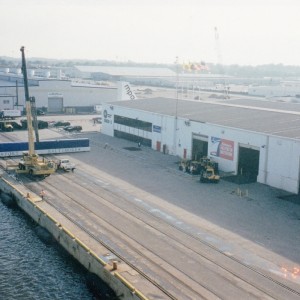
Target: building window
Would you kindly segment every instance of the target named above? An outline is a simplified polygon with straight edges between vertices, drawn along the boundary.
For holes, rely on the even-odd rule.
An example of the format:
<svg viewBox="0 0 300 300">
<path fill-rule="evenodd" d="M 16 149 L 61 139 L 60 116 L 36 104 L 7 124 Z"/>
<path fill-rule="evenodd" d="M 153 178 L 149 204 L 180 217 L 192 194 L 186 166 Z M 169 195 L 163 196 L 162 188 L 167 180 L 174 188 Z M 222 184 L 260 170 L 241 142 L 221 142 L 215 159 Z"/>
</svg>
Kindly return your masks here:
<svg viewBox="0 0 300 300">
<path fill-rule="evenodd" d="M 9 104 L 10 102 L 10 100 L 3 100 L 3 104 Z"/>
<path fill-rule="evenodd" d="M 152 132 L 152 123 L 139 120 L 125 117 L 117 115 L 114 115 L 114 123 L 131 127 L 150 132 Z"/>
<path fill-rule="evenodd" d="M 116 137 L 128 140 L 134 142 L 139 143 L 137 142 L 142 143 L 140 144 L 144 146 L 151 147 L 152 145 L 152 140 L 150 139 L 145 138 L 141 137 L 131 134 L 123 132 L 116 130 L 114 130 L 114 137 Z"/>
</svg>

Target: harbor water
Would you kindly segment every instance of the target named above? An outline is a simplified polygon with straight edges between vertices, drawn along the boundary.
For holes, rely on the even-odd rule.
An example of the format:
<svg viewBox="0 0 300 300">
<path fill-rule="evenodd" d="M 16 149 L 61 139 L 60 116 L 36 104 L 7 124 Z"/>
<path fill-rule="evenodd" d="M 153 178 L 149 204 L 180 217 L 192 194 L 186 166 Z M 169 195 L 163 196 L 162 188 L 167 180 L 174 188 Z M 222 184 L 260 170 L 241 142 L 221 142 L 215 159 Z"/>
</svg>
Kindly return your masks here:
<svg viewBox="0 0 300 300">
<path fill-rule="evenodd" d="M 11 300 L 37 299 L 41 300 L 46 299 L 73 299 L 87 300 L 96 299 L 102 299 L 93 290 L 88 283 L 89 273 L 63 249 L 46 233 L 41 239 L 41 233 L 43 229 L 39 227 L 23 212 L 17 207 L 8 207 L 0 201 L 0 299 Z"/>
</svg>

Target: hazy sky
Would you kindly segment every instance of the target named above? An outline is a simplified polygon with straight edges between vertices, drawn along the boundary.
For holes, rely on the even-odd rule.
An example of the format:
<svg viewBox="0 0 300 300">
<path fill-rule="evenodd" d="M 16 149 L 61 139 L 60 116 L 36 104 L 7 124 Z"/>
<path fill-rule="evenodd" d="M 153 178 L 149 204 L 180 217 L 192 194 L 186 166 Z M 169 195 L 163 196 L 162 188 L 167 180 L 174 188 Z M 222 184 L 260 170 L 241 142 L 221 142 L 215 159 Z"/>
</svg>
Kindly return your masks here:
<svg viewBox="0 0 300 300">
<path fill-rule="evenodd" d="M 26 57 L 39 57 L 73 59 L 108 59 L 120 61 L 132 60 L 138 62 L 173 63 L 177 55 L 180 62 L 196 61 L 219 62 L 226 64 L 255 65 L 273 63 L 280 63 L 292 65 L 300 65 L 300 0 L 0 0 L 0 56 L 20 57 L 20 46 L 26 46 Z M 216 43 L 214 27 L 218 27 L 219 39 Z"/>
</svg>

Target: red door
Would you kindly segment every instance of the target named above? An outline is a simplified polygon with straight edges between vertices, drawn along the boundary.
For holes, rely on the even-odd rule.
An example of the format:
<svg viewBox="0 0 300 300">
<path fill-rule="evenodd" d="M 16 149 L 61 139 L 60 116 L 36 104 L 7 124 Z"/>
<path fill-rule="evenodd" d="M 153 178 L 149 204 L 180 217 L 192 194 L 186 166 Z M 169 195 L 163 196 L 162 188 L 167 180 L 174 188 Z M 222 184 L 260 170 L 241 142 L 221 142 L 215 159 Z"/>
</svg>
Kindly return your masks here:
<svg viewBox="0 0 300 300">
<path fill-rule="evenodd" d="M 161 142 L 159 141 L 157 141 L 156 146 L 156 150 L 160 152 L 161 150 Z"/>
</svg>

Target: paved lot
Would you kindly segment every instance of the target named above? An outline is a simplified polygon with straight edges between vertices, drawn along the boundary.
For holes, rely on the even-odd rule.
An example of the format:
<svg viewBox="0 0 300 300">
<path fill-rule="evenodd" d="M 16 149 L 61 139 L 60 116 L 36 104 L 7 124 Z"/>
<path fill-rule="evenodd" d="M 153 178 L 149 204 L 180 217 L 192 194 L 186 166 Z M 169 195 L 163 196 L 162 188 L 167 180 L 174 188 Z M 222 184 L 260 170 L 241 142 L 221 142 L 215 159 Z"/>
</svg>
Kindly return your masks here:
<svg viewBox="0 0 300 300">
<path fill-rule="evenodd" d="M 178 170 L 177 162 L 178 158 L 162 154 L 143 146 L 141 151 L 130 151 L 123 148 L 128 147 L 136 147 L 137 145 L 131 142 L 106 136 L 100 133 L 100 125 L 93 126 L 92 116 L 85 117 L 81 116 L 55 117 L 48 116 L 43 118 L 71 120 L 72 125 L 83 125 L 83 133 L 77 136 L 91 138 L 91 152 L 71 154 L 73 157 L 93 166 L 105 171 L 110 174 L 144 190 L 162 199 L 202 218 L 216 225 L 233 232 L 295 262 L 296 266 L 300 264 L 300 205 L 289 201 L 280 199 L 279 196 L 286 195 L 285 192 L 256 183 L 252 184 L 239 185 L 221 180 L 220 184 L 200 184 L 198 176 L 192 176 Z M 40 139 L 59 137 L 68 134 L 58 129 L 40 130 Z M 15 138 L 23 140 L 27 138 L 26 132 L 14 132 L 9 134 Z M 248 191 L 248 197 L 240 197 L 235 192 L 237 188 Z"/>
<path fill-rule="evenodd" d="M 239 185 L 221 180 L 220 184 L 200 184 L 198 176 L 192 176 L 178 170 L 177 162 L 178 158 L 162 154 L 143 146 L 141 151 L 130 151 L 123 148 L 128 147 L 136 147 L 137 145 L 128 141 L 109 137 L 99 133 L 94 134 L 84 134 L 91 139 L 91 152 L 71 154 L 76 158 L 86 163 L 100 168 L 109 174 L 122 179 L 160 198 L 223 228 L 231 231 L 239 235 L 300 264 L 300 238 L 299 234 L 300 218 L 300 205 L 277 198 L 287 193 L 256 183 L 251 184 Z M 240 197 L 235 192 L 237 188 L 248 191 L 248 197 Z"/>
<path fill-rule="evenodd" d="M 55 128 L 51 126 L 51 122 L 63 121 L 67 121 L 71 123 L 71 125 L 78 125 L 82 126 L 82 133 L 87 132 L 100 132 L 101 125 L 93 122 L 93 117 L 99 117 L 99 115 L 86 115 L 85 116 L 79 115 L 54 115 L 38 116 L 38 120 L 42 120 L 50 123 L 49 124 L 49 129 L 43 129 L 39 130 L 39 134 L 40 140 L 49 139 L 53 139 L 61 137 L 63 135 L 69 135 L 69 133 L 63 130 L 63 127 Z M 9 142 L 13 140 L 17 141 L 18 139 L 23 141 L 28 140 L 28 135 L 27 130 L 16 130 L 13 132 L 0 134 L 0 138 L 1 142 Z M 22 119 L 26 119 L 23 116 Z M 74 133 L 71 134 L 74 135 Z"/>
</svg>

